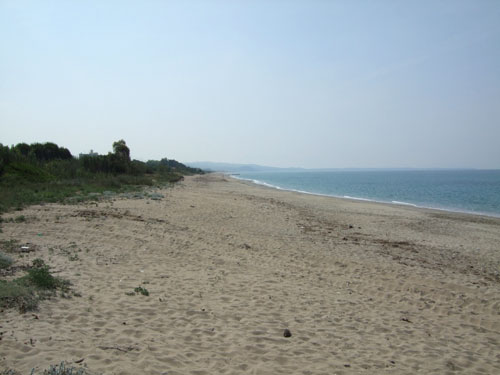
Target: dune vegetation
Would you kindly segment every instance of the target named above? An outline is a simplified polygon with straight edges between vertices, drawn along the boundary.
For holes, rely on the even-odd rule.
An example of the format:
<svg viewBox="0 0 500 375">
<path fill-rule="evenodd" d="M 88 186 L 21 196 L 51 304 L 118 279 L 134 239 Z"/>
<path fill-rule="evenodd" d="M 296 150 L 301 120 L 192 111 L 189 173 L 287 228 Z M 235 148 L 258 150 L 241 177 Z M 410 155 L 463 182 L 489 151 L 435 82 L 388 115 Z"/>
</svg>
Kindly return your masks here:
<svg viewBox="0 0 500 375">
<path fill-rule="evenodd" d="M 0 213 L 15 209 L 19 210 L 28 205 L 46 202 L 82 201 L 88 199 L 94 199 L 101 194 L 108 191 L 119 192 L 135 190 L 144 186 L 160 186 L 179 181 L 186 175 L 204 173 L 201 169 L 187 167 L 183 164 L 172 159 L 150 160 L 146 162 L 130 159 L 130 151 L 125 141 L 121 140 L 113 143 L 113 151 L 104 156 L 93 153 L 74 157 L 68 149 L 52 143 L 36 143 L 29 145 L 23 142 L 11 147 L 0 144 Z"/>
</svg>

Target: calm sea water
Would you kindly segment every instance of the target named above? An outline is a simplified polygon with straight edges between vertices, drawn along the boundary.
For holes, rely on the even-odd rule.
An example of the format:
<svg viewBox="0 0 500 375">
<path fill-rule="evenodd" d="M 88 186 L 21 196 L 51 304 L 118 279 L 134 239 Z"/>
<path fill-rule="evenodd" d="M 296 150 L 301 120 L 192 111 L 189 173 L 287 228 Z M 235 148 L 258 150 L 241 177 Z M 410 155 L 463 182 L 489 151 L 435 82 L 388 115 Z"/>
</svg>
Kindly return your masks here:
<svg viewBox="0 0 500 375">
<path fill-rule="evenodd" d="M 309 193 L 390 203 L 478 214 L 500 217 L 500 170 L 417 170 L 413 171 L 346 171 L 324 172 L 278 172 L 242 173 L 235 177 L 276 188 Z"/>
</svg>

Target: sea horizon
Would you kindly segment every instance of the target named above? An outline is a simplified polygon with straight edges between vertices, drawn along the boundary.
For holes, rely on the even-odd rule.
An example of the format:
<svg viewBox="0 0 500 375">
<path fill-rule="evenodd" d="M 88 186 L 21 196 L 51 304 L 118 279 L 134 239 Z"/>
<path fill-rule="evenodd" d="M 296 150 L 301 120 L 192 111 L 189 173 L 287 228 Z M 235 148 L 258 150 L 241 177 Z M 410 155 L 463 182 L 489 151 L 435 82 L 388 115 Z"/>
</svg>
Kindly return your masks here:
<svg viewBox="0 0 500 375">
<path fill-rule="evenodd" d="M 500 168 L 468 167 L 413 167 L 409 166 L 403 167 L 322 167 L 278 166 L 250 163 L 241 163 L 219 162 L 204 161 L 188 162 L 182 162 L 191 167 L 200 168 L 209 172 L 223 172 L 228 173 L 249 172 L 280 171 L 287 172 L 291 171 L 314 172 L 359 171 L 448 171 L 500 171 Z"/>
</svg>

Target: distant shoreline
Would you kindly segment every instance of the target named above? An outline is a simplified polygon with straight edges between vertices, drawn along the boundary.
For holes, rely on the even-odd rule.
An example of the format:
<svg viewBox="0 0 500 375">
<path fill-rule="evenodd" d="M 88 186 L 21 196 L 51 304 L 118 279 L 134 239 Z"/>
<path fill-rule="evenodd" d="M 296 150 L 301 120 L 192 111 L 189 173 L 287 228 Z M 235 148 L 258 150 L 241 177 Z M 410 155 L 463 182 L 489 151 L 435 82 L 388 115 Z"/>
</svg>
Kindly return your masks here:
<svg viewBox="0 0 500 375">
<path fill-rule="evenodd" d="M 367 198 L 334 195 L 301 190 L 282 187 L 267 183 L 267 182 L 241 177 L 239 173 L 211 172 L 214 173 L 221 173 L 224 175 L 239 181 L 246 182 L 256 186 L 282 191 L 292 192 L 302 194 L 317 196 L 338 199 L 347 200 L 357 202 L 366 202 L 387 205 L 400 207 L 411 208 L 449 213 L 464 215 L 471 215 L 480 217 L 500 219 L 500 214 L 481 212 L 477 212 L 454 209 L 425 206 L 407 202 L 393 201 L 392 202 Z"/>
</svg>

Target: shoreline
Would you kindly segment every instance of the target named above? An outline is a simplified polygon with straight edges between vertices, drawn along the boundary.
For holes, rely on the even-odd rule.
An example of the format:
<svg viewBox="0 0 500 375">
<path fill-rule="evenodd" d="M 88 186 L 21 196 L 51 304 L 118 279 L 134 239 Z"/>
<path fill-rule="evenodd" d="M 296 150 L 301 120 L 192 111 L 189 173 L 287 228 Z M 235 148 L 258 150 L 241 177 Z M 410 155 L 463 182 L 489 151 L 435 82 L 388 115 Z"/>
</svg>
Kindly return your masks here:
<svg viewBox="0 0 500 375">
<path fill-rule="evenodd" d="M 28 374 L 34 367 L 39 372 L 63 361 L 76 366 L 86 365 L 93 374 L 236 374 L 384 374 L 499 373 L 498 345 L 500 341 L 500 219 L 431 211 L 370 202 L 354 201 L 268 189 L 218 174 L 189 177 L 152 199 L 118 197 L 73 205 L 49 204 L 3 215 L 7 219 L 23 214 L 25 222 L 6 221 L 2 225 L 1 241 L 18 240 L 20 246 L 28 243 L 36 250 L 28 253 L 10 253 L 19 267 L 41 257 L 59 277 L 70 280 L 77 295 L 70 298 L 57 297 L 41 302 L 39 311 L 23 314 L 9 308 L 1 311 L 0 371 L 12 369 Z M 133 292 L 138 287 L 149 290 L 148 296 Z M 283 336 L 286 328 L 292 333 L 290 337 Z"/>
<path fill-rule="evenodd" d="M 231 173 L 219 172 L 210 172 L 215 174 L 220 173 L 236 180 L 250 183 L 254 185 L 276 190 L 292 192 L 309 195 L 327 197 L 337 199 L 345 199 L 353 201 L 358 201 L 367 202 L 405 207 L 411 207 L 419 209 L 440 211 L 441 212 L 469 215 L 490 218 L 500 219 L 500 214 L 483 212 L 478 212 L 447 208 L 429 207 L 407 202 L 392 201 L 392 202 L 366 198 L 346 196 L 340 196 L 306 191 L 294 189 L 285 188 L 267 183 L 266 182 L 253 179 L 241 178 Z"/>
</svg>

